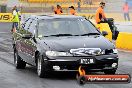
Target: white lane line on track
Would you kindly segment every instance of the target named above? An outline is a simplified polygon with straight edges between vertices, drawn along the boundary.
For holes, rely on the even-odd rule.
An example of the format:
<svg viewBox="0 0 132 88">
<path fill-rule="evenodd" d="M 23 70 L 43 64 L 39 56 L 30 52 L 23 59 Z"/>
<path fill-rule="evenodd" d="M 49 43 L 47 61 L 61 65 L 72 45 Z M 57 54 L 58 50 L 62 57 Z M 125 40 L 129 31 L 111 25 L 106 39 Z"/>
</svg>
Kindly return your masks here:
<svg viewBox="0 0 132 88">
<path fill-rule="evenodd" d="M 0 32 L 0 34 L 9 34 L 11 32 Z"/>
<path fill-rule="evenodd" d="M 4 59 L 10 62 L 14 62 L 13 61 L 14 56 L 12 52 L 8 53 L 10 52 L 0 52 L 0 58 Z"/>
<path fill-rule="evenodd" d="M 128 53 L 132 53 L 132 51 L 128 50 L 117 49 L 119 50 L 117 51 L 120 51 Z"/>
<path fill-rule="evenodd" d="M 9 59 L 1 58 L 0 56 L 0 61 L 4 62 L 13 66 L 14 66 L 14 65 L 13 61 L 7 60 Z"/>
</svg>

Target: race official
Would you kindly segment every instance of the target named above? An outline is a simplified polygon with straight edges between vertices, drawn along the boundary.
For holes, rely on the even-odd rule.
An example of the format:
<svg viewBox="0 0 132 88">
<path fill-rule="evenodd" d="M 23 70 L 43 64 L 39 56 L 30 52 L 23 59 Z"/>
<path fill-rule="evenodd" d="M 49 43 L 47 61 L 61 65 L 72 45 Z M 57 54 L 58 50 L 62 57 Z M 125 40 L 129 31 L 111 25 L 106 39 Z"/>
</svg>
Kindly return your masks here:
<svg viewBox="0 0 132 88">
<path fill-rule="evenodd" d="M 96 23 L 98 24 L 103 21 L 107 19 L 106 18 L 104 11 L 105 3 L 103 2 L 101 2 L 99 7 L 96 12 L 95 17 Z"/>
<path fill-rule="evenodd" d="M 70 9 L 69 13 L 71 14 L 69 15 L 76 15 L 76 12 L 74 7 L 73 6 L 69 7 Z"/>
<path fill-rule="evenodd" d="M 108 23 L 111 30 L 113 30 L 113 25 L 112 27 L 113 24 L 107 20 L 104 12 L 105 4 L 106 3 L 102 2 L 101 1 L 100 6 L 97 10 L 95 15 L 95 19 L 97 24 L 104 23 Z"/>
<path fill-rule="evenodd" d="M 12 10 L 13 17 L 12 21 L 13 23 L 12 28 L 12 32 L 16 32 L 14 31 L 18 30 L 18 26 L 20 22 L 19 15 L 20 15 L 19 11 L 18 11 L 16 6 L 14 6 Z"/>
<path fill-rule="evenodd" d="M 57 5 L 56 10 L 55 8 L 54 13 L 59 15 L 63 13 L 62 9 L 60 5 Z"/>
<path fill-rule="evenodd" d="M 115 24 L 108 19 L 106 17 L 104 12 L 105 4 L 106 3 L 102 2 L 101 1 L 100 6 L 97 10 L 96 12 L 95 19 L 97 24 L 104 23 L 108 23 L 109 26 L 112 33 L 113 34 L 116 36 L 118 36 L 119 32 L 114 25 Z M 116 39 L 118 37 L 114 38 L 114 35 L 112 38 Z"/>
</svg>

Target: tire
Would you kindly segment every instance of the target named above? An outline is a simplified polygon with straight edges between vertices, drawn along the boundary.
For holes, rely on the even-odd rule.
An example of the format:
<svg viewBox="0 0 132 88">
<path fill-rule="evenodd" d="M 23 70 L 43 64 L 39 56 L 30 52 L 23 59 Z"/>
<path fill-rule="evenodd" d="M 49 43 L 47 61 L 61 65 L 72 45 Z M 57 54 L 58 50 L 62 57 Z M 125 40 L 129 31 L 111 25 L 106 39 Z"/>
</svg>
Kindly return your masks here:
<svg viewBox="0 0 132 88">
<path fill-rule="evenodd" d="M 39 56 L 37 62 L 37 73 L 40 78 L 43 78 L 47 76 L 47 75 L 46 72 L 47 74 L 46 65 L 44 61 L 43 56 Z"/>
<path fill-rule="evenodd" d="M 105 70 L 104 73 L 107 74 L 115 74 L 116 72 L 116 70 Z"/>
<path fill-rule="evenodd" d="M 14 63 L 16 68 L 19 69 L 25 69 L 26 65 L 26 62 L 23 61 L 16 51 L 14 51 Z"/>
<path fill-rule="evenodd" d="M 78 76 L 77 82 L 78 84 L 83 85 L 85 84 L 87 80 L 86 77 L 82 76 L 80 76 L 79 78 Z"/>
</svg>

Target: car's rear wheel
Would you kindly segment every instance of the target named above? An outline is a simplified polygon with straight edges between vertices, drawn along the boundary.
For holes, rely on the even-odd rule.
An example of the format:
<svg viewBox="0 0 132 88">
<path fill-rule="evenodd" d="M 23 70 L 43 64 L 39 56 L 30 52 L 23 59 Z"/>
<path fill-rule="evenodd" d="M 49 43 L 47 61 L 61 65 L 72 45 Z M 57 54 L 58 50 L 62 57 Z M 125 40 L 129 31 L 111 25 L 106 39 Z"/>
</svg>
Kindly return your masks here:
<svg viewBox="0 0 132 88">
<path fill-rule="evenodd" d="M 37 61 L 37 73 L 40 78 L 42 78 L 46 77 L 46 73 L 47 73 L 46 69 L 46 65 L 43 58 L 42 57 L 44 56 L 39 56 L 39 57 Z"/>
<path fill-rule="evenodd" d="M 116 70 L 105 70 L 104 73 L 107 74 L 115 74 L 116 72 Z"/>
<path fill-rule="evenodd" d="M 26 66 L 26 62 L 23 61 L 21 57 L 20 57 L 16 51 L 14 51 L 14 63 L 17 69 L 24 69 Z"/>
</svg>

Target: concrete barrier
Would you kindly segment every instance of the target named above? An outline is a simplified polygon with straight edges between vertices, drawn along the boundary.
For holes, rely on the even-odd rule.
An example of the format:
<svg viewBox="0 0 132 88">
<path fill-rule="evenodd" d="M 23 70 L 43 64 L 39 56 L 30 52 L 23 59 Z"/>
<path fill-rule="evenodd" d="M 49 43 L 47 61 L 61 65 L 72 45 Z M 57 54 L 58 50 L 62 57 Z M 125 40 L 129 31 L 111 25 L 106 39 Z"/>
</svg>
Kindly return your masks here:
<svg viewBox="0 0 132 88">
<path fill-rule="evenodd" d="M 101 32 L 104 31 L 105 31 L 109 34 L 106 36 L 105 37 L 111 41 L 112 41 L 112 33 L 108 24 L 109 23 L 100 23 L 102 24 L 97 24 L 96 26 Z"/>
<path fill-rule="evenodd" d="M 132 50 L 132 33 L 120 32 L 116 41 L 116 47 L 120 49 L 128 50 Z"/>
<path fill-rule="evenodd" d="M 124 17 L 123 13 L 106 13 L 106 17 L 109 18 L 114 18 L 115 21 L 125 21 L 124 18 Z M 95 19 L 95 13 L 87 13 L 89 14 L 85 13 L 80 13 L 77 15 L 84 16 L 87 18 L 91 19 Z M 132 17 L 132 13 L 128 14 L 131 16 L 129 17 Z"/>
<path fill-rule="evenodd" d="M 109 34 L 106 36 L 105 37 L 111 41 L 112 41 L 112 33 L 108 24 L 109 23 L 104 23 L 96 24 L 95 20 L 91 19 L 89 19 L 96 27 L 98 29 L 102 32 L 103 31 L 105 31 Z"/>
</svg>

